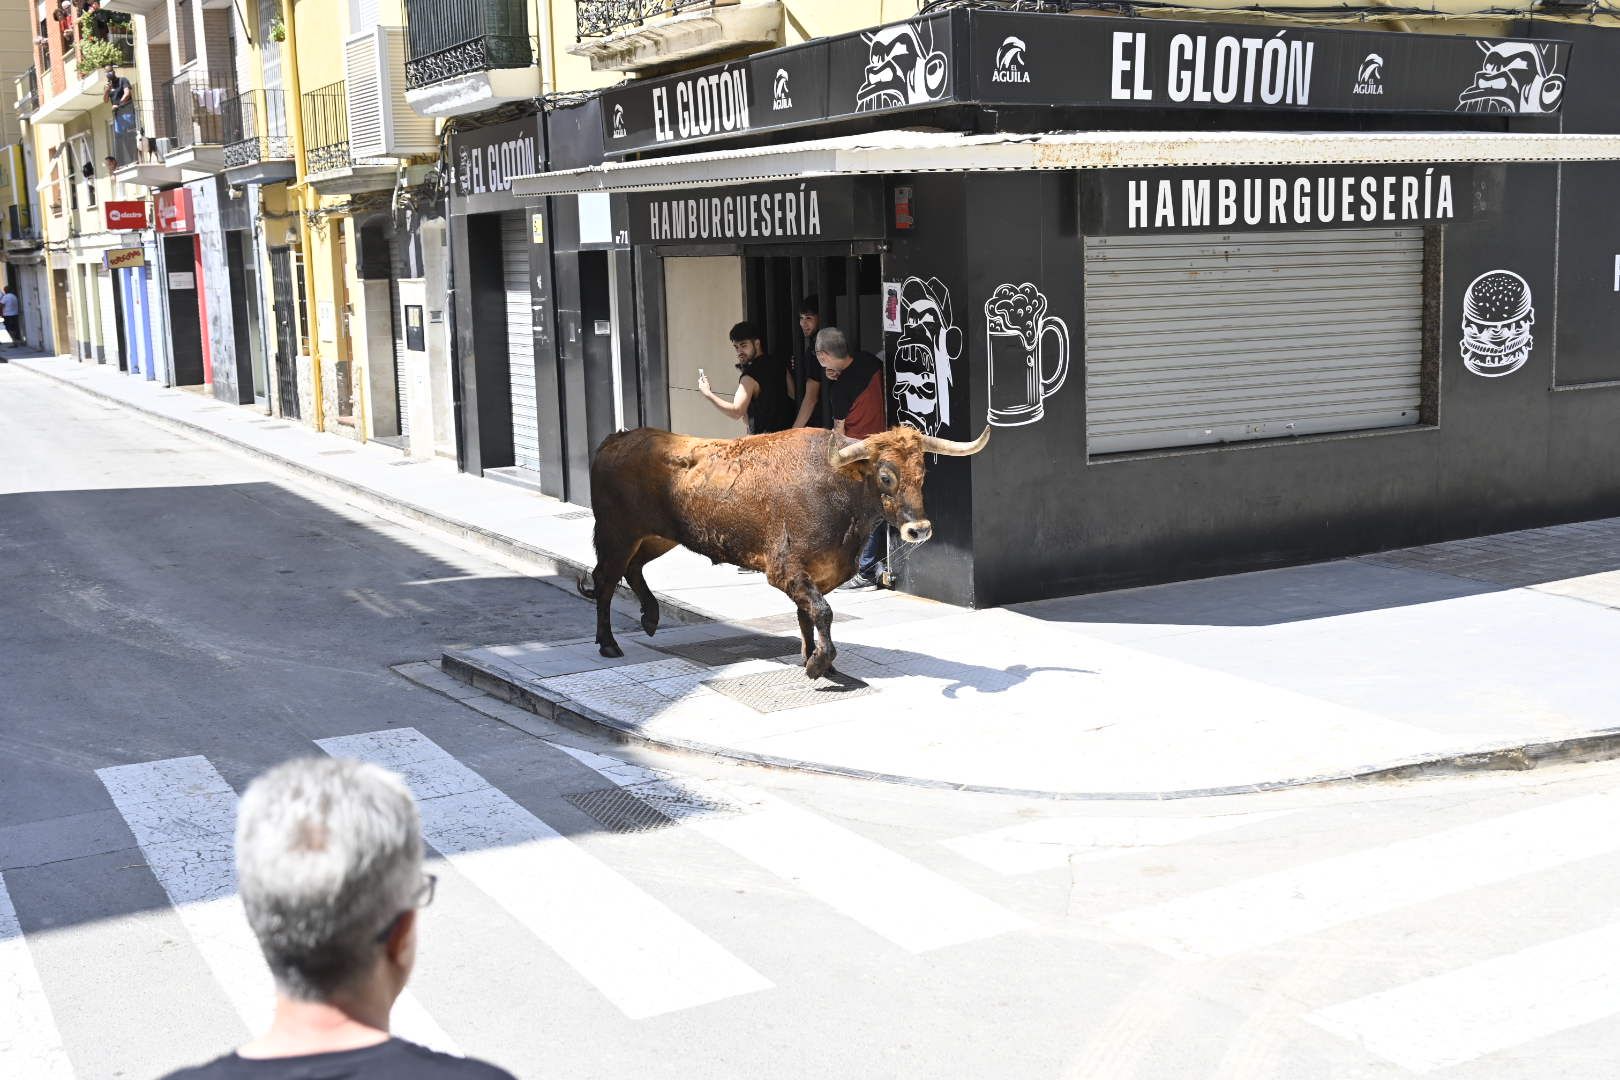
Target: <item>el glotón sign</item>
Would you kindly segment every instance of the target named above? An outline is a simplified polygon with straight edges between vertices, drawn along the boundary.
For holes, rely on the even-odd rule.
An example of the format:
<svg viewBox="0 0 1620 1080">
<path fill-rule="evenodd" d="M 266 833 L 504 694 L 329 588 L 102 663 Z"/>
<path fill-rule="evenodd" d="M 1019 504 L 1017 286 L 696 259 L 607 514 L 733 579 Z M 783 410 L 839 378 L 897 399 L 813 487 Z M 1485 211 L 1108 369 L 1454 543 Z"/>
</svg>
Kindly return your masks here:
<svg viewBox="0 0 1620 1080">
<path fill-rule="evenodd" d="M 1572 48 L 1567 42 L 1440 35 L 1000 12 L 961 8 L 609 90 L 602 97 L 603 138 L 609 156 L 713 141 L 869 114 L 969 103 L 1094 107 L 1200 108 L 1417 113 L 1551 114 L 1561 110 Z"/>
</svg>

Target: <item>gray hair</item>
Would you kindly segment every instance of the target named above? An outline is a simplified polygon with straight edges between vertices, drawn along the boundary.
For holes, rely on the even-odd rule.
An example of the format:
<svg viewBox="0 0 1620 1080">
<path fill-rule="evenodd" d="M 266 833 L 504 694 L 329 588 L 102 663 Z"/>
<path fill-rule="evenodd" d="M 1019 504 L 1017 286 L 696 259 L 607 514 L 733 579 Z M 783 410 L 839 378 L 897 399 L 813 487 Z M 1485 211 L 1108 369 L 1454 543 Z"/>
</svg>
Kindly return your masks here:
<svg viewBox="0 0 1620 1080">
<path fill-rule="evenodd" d="M 852 354 L 845 334 L 839 329 L 835 327 L 825 327 L 818 331 L 815 338 L 814 351 L 819 353 L 824 352 L 836 359 L 844 359 Z"/>
<path fill-rule="evenodd" d="M 241 797 L 236 830 L 236 860 L 239 890 L 249 921 L 280 990 L 298 1000 L 323 1000 L 365 974 L 382 948 L 376 936 L 410 906 L 422 884 L 423 848 L 418 811 L 409 789 L 397 775 L 374 765 L 346 759 L 307 758 L 285 762 L 257 778 Z"/>
</svg>

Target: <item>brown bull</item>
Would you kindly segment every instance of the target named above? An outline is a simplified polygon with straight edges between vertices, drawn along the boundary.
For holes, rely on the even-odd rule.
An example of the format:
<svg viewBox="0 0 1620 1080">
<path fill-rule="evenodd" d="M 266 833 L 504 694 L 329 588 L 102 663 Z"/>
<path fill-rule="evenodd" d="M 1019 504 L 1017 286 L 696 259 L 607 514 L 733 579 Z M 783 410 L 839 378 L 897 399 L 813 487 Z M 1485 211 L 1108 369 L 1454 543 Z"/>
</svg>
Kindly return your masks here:
<svg viewBox="0 0 1620 1080">
<path fill-rule="evenodd" d="M 823 595 L 854 575 L 861 547 L 880 521 L 887 521 L 908 544 L 926 541 L 933 532 L 923 508 L 924 453 L 963 456 L 979 452 L 988 442 L 988 427 L 975 442 L 952 442 L 902 426 L 856 441 L 838 432 L 804 428 L 727 440 L 704 439 L 647 428 L 613 434 L 599 446 L 591 466 L 597 564 L 589 586 L 582 577 L 579 590 L 598 604 L 596 640 L 604 657 L 623 656 L 610 627 L 610 601 L 621 577 L 627 579 L 642 606 L 641 626 L 650 635 L 656 631 L 660 609 L 642 574 L 646 564 L 681 544 L 711 559 L 763 572 L 797 606 L 807 675 L 817 679 L 831 669 L 836 651 L 830 636 L 832 611 Z"/>
</svg>

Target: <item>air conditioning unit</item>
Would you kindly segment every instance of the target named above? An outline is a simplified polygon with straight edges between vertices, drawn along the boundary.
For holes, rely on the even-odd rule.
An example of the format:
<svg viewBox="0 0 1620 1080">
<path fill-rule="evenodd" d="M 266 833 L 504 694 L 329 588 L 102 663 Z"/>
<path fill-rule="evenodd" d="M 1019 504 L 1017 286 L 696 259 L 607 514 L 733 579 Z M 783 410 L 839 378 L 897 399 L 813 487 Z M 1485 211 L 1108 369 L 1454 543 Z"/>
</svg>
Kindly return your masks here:
<svg viewBox="0 0 1620 1080">
<path fill-rule="evenodd" d="M 174 140 L 170 137 L 156 137 L 150 140 L 152 149 L 159 158 L 165 157 L 173 151 L 173 146 Z"/>
<path fill-rule="evenodd" d="M 346 86 L 350 157 L 356 160 L 433 153 L 438 149 L 433 120 L 416 112 L 406 101 L 404 69 L 407 41 L 404 27 L 378 26 L 347 38 L 345 52 Z"/>
</svg>

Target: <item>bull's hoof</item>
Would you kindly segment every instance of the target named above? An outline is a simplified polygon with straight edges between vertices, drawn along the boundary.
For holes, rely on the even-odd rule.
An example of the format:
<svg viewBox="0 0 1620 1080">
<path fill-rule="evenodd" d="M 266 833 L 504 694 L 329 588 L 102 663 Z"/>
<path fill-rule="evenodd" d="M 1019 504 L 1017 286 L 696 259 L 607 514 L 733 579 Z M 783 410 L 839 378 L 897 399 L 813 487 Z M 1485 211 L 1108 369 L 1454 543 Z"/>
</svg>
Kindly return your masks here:
<svg viewBox="0 0 1620 1080">
<path fill-rule="evenodd" d="M 833 654 L 827 650 L 819 650 L 812 655 L 806 664 L 805 670 L 807 677 L 813 680 L 819 679 L 826 675 L 832 668 L 833 660 Z"/>
<path fill-rule="evenodd" d="M 600 643 L 599 651 L 601 656 L 608 658 L 622 658 L 624 653 L 621 647 L 615 642 L 610 642 L 604 643 Z"/>
<path fill-rule="evenodd" d="M 650 613 L 644 613 L 640 620 L 640 624 L 643 630 L 649 637 L 655 635 L 657 629 L 659 624 L 659 613 L 655 611 Z"/>
</svg>

